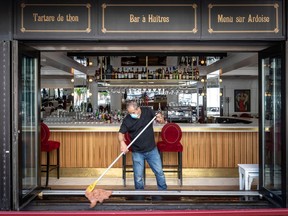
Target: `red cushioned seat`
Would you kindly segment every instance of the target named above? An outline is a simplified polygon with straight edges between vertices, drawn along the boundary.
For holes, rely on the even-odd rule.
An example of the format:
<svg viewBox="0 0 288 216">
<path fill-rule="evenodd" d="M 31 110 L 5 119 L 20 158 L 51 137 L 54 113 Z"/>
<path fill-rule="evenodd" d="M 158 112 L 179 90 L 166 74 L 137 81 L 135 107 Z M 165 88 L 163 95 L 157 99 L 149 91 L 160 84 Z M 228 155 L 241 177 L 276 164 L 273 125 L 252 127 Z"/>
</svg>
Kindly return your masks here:
<svg viewBox="0 0 288 216">
<path fill-rule="evenodd" d="M 45 144 L 41 145 L 41 151 L 49 152 L 53 150 L 58 149 L 60 146 L 60 142 L 56 141 L 46 141 L 48 142 L 44 145 Z"/>
<path fill-rule="evenodd" d="M 45 170 L 41 170 L 42 172 L 46 172 L 46 187 L 48 186 L 49 176 L 49 172 L 54 169 L 56 168 L 57 170 L 57 177 L 59 180 L 60 172 L 60 156 L 59 154 L 60 142 L 51 140 L 49 140 L 50 135 L 50 131 L 48 127 L 45 123 L 42 122 L 41 125 L 41 150 L 42 152 L 46 152 L 46 164 L 40 166 L 45 166 L 46 168 Z M 57 164 L 55 165 L 50 165 L 50 152 L 54 150 L 57 150 Z M 49 167 L 51 166 L 52 168 Z"/>
<path fill-rule="evenodd" d="M 163 169 L 164 172 L 177 172 L 179 181 L 180 181 L 180 185 L 182 186 L 182 157 L 183 147 L 180 141 L 181 141 L 182 135 L 182 131 L 178 124 L 174 123 L 166 123 L 168 124 L 164 125 L 161 131 L 161 135 L 162 141 L 158 141 L 157 144 L 158 149 L 160 153 L 161 159 L 163 164 L 163 156 L 163 152 L 177 152 L 178 154 L 178 160 L 176 165 L 163 165 L 163 166 L 163 168 L 168 167 L 175 167 L 178 169 L 176 170 L 170 170 Z"/>
<path fill-rule="evenodd" d="M 124 134 L 125 142 L 127 146 L 130 144 L 131 140 L 131 138 L 128 132 Z M 130 146 L 129 149 L 129 151 L 132 151 L 132 146 Z"/>
<path fill-rule="evenodd" d="M 122 159 L 122 174 L 123 184 L 125 188 L 126 186 L 126 173 L 129 172 L 133 172 L 133 165 L 129 164 L 126 163 L 127 158 L 126 154 L 123 154 Z M 124 136 L 125 142 L 127 146 L 131 143 L 131 138 L 129 133 L 128 132 L 124 134 Z M 146 175 L 145 166 L 144 169 L 144 186 L 146 183 Z M 130 146 L 128 150 L 132 152 L 132 146 Z"/>
<path fill-rule="evenodd" d="M 183 151 L 183 147 L 180 141 L 182 137 L 182 133 L 181 129 L 177 124 L 173 123 L 168 123 L 163 127 L 161 131 L 161 135 L 162 141 L 159 141 L 157 144 L 159 151 L 164 152 L 181 152 Z"/>
<path fill-rule="evenodd" d="M 159 141 L 157 144 L 158 150 L 162 152 L 181 152 L 183 151 L 183 147 L 181 143 L 178 143 L 180 142 L 173 144 L 175 145 L 167 145 L 167 143 L 163 141 Z"/>
</svg>

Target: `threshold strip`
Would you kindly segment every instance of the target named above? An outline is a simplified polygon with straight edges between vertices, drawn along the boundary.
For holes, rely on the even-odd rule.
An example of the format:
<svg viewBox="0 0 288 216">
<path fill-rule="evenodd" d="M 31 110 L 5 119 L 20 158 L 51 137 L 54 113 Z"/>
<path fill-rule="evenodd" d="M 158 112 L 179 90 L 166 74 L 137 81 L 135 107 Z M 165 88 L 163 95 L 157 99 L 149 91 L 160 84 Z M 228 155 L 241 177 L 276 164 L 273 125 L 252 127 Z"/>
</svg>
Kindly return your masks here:
<svg viewBox="0 0 288 216">
<path fill-rule="evenodd" d="M 116 191 L 112 191 L 112 195 L 120 195 L 124 196 L 135 195 L 157 195 L 166 196 L 164 195 L 171 196 L 223 196 L 261 196 L 261 194 L 257 191 L 177 191 L 173 190 L 169 191 L 169 190 L 165 191 L 145 190 L 114 190 Z M 44 190 L 38 195 L 81 195 L 85 196 L 85 190 Z"/>
</svg>

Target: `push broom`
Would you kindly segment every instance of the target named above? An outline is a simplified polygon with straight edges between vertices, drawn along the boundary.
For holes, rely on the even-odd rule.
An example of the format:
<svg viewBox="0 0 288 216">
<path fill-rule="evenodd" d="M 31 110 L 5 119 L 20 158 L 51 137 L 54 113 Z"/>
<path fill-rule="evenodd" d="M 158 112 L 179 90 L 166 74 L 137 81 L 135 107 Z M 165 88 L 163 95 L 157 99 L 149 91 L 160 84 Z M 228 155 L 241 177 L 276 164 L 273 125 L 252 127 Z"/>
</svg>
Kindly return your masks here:
<svg viewBox="0 0 288 216">
<path fill-rule="evenodd" d="M 88 186 L 86 190 L 85 195 L 89 200 L 91 203 L 90 207 L 94 207 L 97 203 L 97 201 L 101 202 L 102 203 L 104 199 L 108 199 L 112 193 L 112 191 L 106 191 L 102 189 L 95 189 L 95 188 L 97 184 L 102 178 L 110 169 L 121 157 L 121 156 L 126 153 L 122 152 L 118 155 L 118 156 L 109 166 L 98 178 L 98 179 Z M 147 128 L 156 118 L 157 113 L 154 117 L 142 130 L 130 143 L 127 147 L 128 150 L 129 148 L 136 140 Z"/>
</svg>

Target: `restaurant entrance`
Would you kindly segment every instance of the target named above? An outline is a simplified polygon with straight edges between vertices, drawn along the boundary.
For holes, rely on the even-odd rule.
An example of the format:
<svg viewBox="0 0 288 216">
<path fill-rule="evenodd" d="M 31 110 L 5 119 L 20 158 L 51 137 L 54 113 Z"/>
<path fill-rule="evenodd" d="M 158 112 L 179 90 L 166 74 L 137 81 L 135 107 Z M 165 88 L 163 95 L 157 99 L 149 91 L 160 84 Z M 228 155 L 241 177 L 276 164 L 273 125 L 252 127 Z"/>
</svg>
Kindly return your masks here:
<svg viewBox="0 0 288 216">
<path fill-rule="evenodd" d="M 26 104 L 25 100 L 29 101 L 30 107 L 19 107 L 19 115 L 13 117 L 19 119 L 15 125 L 15 130 L 20 131 L 19 136 L 13 142 L 13 146 L 15 157 L 20 161 L 25 162 L 20 166 L 16 162 L 12 170 L 19 170 L 14 174 L 13 193 L 15 197 L 14 204 L 14 209 L 21 209 L 23 205 L 31 200 L 38 194 L 40 186 L 40 162 L 39 145 L 40 130 L 39 129 L 40 117 L 40 104 L 39 100 L 40 92 L 40 87 L 39 52 L 48 51 L 42 48 L 47 45 L 44 43 L 34 44 L 33 49 L 14 42 L 14 55 L 17 56 L 19 68 L 15 69 L 13 80 L 17 81 L 14 86 L 16 92 L 19 92 L 13 100 L 15 105 L 22 106 Z M 283 106 L 285 102 L 280 103 L 283 99 L 284 83 L 279 81 L 284 80 L 283 52 L 282 44 L 278 45 L 276 50 L 274 47 L 259 51 L 259 105 L 260 109 L 259 122 L 259 184 L 259 194 L 285 208 L 285 191 L 286 173 L 283 168 L 285 165 L 285 154 L 278 148 L 285 148 L 281 141 L 285 139 L 283 134 L 285 122 L 282 121 L 282 130 L 274 128 L 285 115 Z M 31 172 L 29 175 L 29 181 L 25 181 L 27 171 Z M 24 146 L 15 143 L 29 143 Z M 283 157 L 276 156 L 281 152 Z M 21 118 L 31 118 L 28 120 L 24 120 Z M 18 80 L 18 76 L 24 77 Z M 22 194 L 22 196 L 16 196 L 16 194 Z M 26 45 L 33 46 L 27 42 Z M 56 45 L 53 49 L 58 49 Z M 68 46 L 67 50 L 72 49 Z M 30 129 L 27 133 L 28 126 Z M 269 90 L 271 95 L 268 95 Z"/>
</svg>

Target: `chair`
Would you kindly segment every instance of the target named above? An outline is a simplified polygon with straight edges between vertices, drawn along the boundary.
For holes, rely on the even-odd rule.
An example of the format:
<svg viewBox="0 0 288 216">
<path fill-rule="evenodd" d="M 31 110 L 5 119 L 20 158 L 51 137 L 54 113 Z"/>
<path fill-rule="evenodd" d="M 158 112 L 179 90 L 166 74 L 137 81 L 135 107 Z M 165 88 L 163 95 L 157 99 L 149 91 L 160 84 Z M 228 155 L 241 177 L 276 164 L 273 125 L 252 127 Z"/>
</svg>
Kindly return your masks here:
<svg viewBox="0 0 288 216">
<path fill-rule="evenodd" d="M 126 173 L 129 172 L 133 172 L 133 166 L 132 164 L 128 164 L 126 163 L 127 157 L 127 155 L 125 154 L 123 154 L 122 159 L 122 174 L 123 184 L 125 188 L 126 186 Z M 125 141 L 126 145 L 129 145 L 131 141 L 131 139 L 129 134 L 128 132 L 124 134 Z M 144 166 L 144 186 L 146 183 L 146 171 Z M 130 145 L 129 150 L 130 151 L 132 151 L 132 147 Z"/>
<path fill-rule="evenodd" d="M 182 137 L 182 133 L 181 129 L 178 124 L 174 123 L 166 123 L 168 124 L 164 125 L 161 131 L 161 135 L 162 141 L 158 141 L 157 144 L 158 149 L 160 154 L 164 172 L 177 172 L 177 176 L 181 186 L 183 185 L 182 168 L 182 157 L 183 147 L 181 143 L 180 142 Z M 175 165 L 164 165 L 163 162 L 163 152 L 177 152 L 177 164 Z M 176 170 L 174 169 L 171 170 L 170 168 L 176 168 L 174 167 L 178 168 Z M 169 169 L 164 169 L 167 168 Z"/>
<path fill-rule="evenodd" d="M 45 170 L 41 170 L 41 172 L 46 172 L 46 187 L 48 186 L 49 178 L 49 172 L 55 169 L 57 169 L 57 177 L 59 180 L 60 172 L 60 156 L 59 152 L 60 142 L 56 141 L 49 140 L 50 135 L 50 131 L 48 127 L 45 123 L 42 122 L 41 125 L 41 150 L 42 152 L 46 152 L 46 164 L 40 166 L 45 166 L 46 168 Z M 50 152 L 51 152 L 56 149 L 57 151 L 57 164 L 55 165 L 51 165 L 50 162 Z"/>
</svg>

